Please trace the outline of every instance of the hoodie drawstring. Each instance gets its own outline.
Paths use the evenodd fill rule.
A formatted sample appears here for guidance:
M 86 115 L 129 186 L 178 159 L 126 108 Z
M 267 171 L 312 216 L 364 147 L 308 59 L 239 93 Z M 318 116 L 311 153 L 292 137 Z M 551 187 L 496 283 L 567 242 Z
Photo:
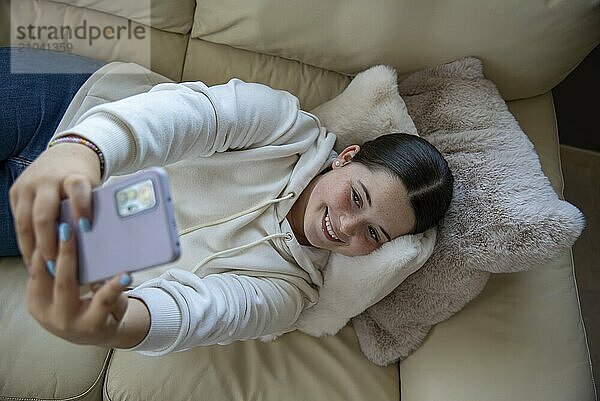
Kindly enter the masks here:
M 257 245 L 275 238 L 284 238 L 287 240 L 291 240 L 292 237 L 290 233 L 279 233 L 275 234 L 272 234 L 250 243 L 244 245 L 229 249 L 224 250 L 213 254 L 209 256 L 204 259 L 194 267 L 191 272 L 194 273 L 204 265 L 213 259 L 221 256 L 225 254 L 243 250 Z
M 273 204 L 292 198 L 296 195 L 292 192 L 283 197 L 274 199 L 264 202 L 245 211 L 240 212 L 231 216 L 224 218 L 211 222 L 202 224 L 188 228 L 179 232 L 179 235 L 182 236 L 205 227 L 213 226 L 219 224 L 224 223 L 237 218 L 251 213 L 255 211 Z
M 230 216 L 215 221 L 194 226 L 183 230 L 179 232 L 180 237 L 203 228 L 212 226 L 227 222 L 251 213 L 282 201 L 290 199 L 296 196 L 292 191 L 285 196 L 280 198 L 277 198 L 264 202 L 249 209 Z M 291 233 L 279 233 L 275 234 L 272 234 L 247 244 L 215 253 L 205 258 L 190 271 L 194 273 L 211 260 L 226 254 L 244 250 L 276 238 L 284 238 L 288 241 L 292 239 Z

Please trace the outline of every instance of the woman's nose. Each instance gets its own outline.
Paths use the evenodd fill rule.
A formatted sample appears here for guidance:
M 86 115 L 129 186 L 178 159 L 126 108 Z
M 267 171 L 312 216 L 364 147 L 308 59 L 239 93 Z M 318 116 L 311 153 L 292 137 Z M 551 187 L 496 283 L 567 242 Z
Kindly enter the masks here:
M 343 215 L 340 218 L 340 230 L 343 234 L 347 236 L 351 236 L 355 234 L 360 222 L 359 218 L 355 216 Z

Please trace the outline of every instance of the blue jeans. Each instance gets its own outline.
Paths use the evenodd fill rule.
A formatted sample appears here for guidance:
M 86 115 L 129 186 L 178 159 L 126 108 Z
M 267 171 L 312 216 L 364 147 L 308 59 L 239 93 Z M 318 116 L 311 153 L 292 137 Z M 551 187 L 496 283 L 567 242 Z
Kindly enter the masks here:
M 95 71 L 105 63 L 70 54 L 36 49 L 0 48 L 0 225 L 0 256 L 20 255 L 15 235 L 14 223 L 9 204 L 8 191 L 17 178 L 46 148 L 70 102 L 78 90 L 92 73 L 60 74 L 50 73 L 54 70 L 65 71 L 65 66 L 69 66 L 71 71 Z M 11 58 L 28 63 L 40 63 L 48 73 L 30 74 L 11 73 Z

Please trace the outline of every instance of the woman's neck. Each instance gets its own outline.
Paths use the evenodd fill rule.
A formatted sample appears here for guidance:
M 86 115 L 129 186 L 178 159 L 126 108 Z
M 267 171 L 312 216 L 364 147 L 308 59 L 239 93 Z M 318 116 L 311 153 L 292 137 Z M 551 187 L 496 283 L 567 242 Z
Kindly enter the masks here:
M 302 245 L 311 245 L 305 237 L 304 228 L 304 219 L 307 205 L 313 190 L 320 176 L 319 174 L 318 176 L 312 179 L 307 186 L 301 193 L 286 216 L 294 234 L 298 241 Z

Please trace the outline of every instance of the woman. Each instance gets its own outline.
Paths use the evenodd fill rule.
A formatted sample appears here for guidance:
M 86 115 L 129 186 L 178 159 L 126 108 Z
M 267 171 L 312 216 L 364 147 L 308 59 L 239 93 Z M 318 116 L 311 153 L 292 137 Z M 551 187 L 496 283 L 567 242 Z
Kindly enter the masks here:
M 322 279 L 321 272 L 331 251 L 348 255 L 366 255 L 397 236 L 421 232 L 437 223 L 450 203 L 453 178 L 442 155 L 422 138 L 402 134 L 388 135 L 360 146 L 350 146 L 337 155 L 333 150 L 335 136 L 322 128 L 315 117 L 299 109 L 298 100 L 288 93 L 234 79 L 223 85 L 209 87 L 200 82 L 159 84 L 145 93 L 91 108 L 52 137 L 61 117 L 70 113 L 63 107 L 38 119 L 31 137 L 41 155 L 27 155 L 34 162 L 22 172 L 5 173 L 16 228 L 2 236 L 15 237 L 30 274 L 27 289 L 28 310 L 47 331 L 73 342 L 134 350 L 147 355 L 162 355 L 200 345 L 221 344 L 284 331 L 293 326 L 302 310 L 316 304 Z M 55 225 L 60 199 L 69 196 L 80 232 L 90 231 L 93 220 L 90 190 L 113 175 L 133 172 L 151 165 L 165 165 L 170 177 L 183 251 L 181 261 L 163 268 L 164 273 L 124 293 L 132 279 L 127 273 L 94 287 L 94 293 L 80 298 L 76 274 L 76 230 L 63 223 L 56 233 Z M 79 104 L 77 88 L 88 77 L 52 76 L 62 98 L 73 99 L 69 107 Z M 6 142 L 23 132 L 19 106 L 0 128 Z M 21 137 L 2 148 L 11 150 L 2 160 L 25 160 L 21 152 L 29 150 Z M 2 92 L 23 76 L 8 76 L 3 55 Z M 30 88 L 19 89 L 32 98 L 49 76 L 39 76 Z M 35 60 L 50 65 L 44 52 L 32 56 Z M 59 62 L 85 62 L 72 56 Z M 47 129 L 40 129 L 48 119 Z

